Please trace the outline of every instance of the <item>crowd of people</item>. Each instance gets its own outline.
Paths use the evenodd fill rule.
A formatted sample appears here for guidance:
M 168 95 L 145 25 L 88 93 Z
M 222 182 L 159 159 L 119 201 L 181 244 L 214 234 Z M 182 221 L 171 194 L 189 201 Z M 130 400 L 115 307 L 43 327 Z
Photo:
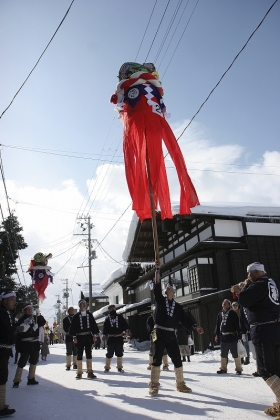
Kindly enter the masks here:
M 220 344 L 221 354 L 221 365 L 217 372 L 219 374 L 227 374 L 229 353 L 234 357 L 236 374 L 242 375 L 242 365 L 250 363 L 250 351 L 255 359 L 257 368 L 254 376 L 261 376 L 277 398 L 264 412 L 280 420 L 280 335 L 279 294 L 276 282 L 267 276 L 263 264 L 256 262 L 247 267 L 248 276 L 246 280 L 233 286 L 231 290 L 236 300 L 232 303 L 227 298 L 222 301 L 222 310 L 218 313 L 215 331 L 215 341 Z M 158 394 L 161 368 L 168 370 L 168 356 L 173 363 L 177 390 L 184 393 L 192 392 L 185 382 L 183 372 L 183 362 L 190 361 L 192 345 L 192 335 L 195 330 L 199 334 L 205 333 L 190 313 L 183 310 L 182 306 L 174 300 L 174 288 L 168 284 L 163 295 L 160 277 L 160 265 L 157 261 L 153 289 L 155 303 L 152 314 L 147 320 L 147 330 L 150 336 L 149 368 L 150 372 L 149 393 L 152 397 Z M 49 345 L 53 344 L 54 332 L 50 331 L 42 337 L 40 333 L 47 322 L 37 309 L 34 315 L 32 304 L 28 303 L 24 306 L 22 317 L 16 322 L 13 314 L 16 303 L 16 293 L 11 290 L 1 294 L 0 315 L 0 418 L 12 415 L 15 411 L 6 404 L 6 385 L 8 378 L 8 365 L 14 343 L 19 356 L 16 355 L 17 368 L 13 382 L 13 388 L 19 388 L 23 369 L 29 361 L 28 385 L 38 385 L 35 374 L 40 352 L 43 362 L 49 353 Z M 109 374 L 111 367 L 111 360 L 115 356 L 117 360 L 117 371 L 123 373 L 124 336 L 131 337 L 128 323 L 124 317 L 116 312 L 116 306 L 112 304 L 108 306 L 108 312 L 100 332 L 92 313 L 87 308 L 87 302 L 83 298 L 79 302 L 79 309 L 76 314 L 73 307 L 69 307 L 67 316 L 63 320 L 63 341 L 66 345 L 66 370 L 76 369 L 76 380 L 83 378 L 83 353 L 86 357 L 86 370 L 88 379 L 96 379 L 92 362 L 92 348 L 97 348 L 106 343 L 106 349 L 104 372 Z M 240 352 L 240 344 L 243 349 L 242 358 Z

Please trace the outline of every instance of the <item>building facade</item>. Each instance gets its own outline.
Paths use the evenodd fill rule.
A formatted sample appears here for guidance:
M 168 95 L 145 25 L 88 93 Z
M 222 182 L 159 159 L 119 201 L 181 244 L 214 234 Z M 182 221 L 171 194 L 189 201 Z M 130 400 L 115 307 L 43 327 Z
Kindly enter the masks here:
M 195 346 L 196 350 L 204 351 L 214 345 L 214 329 L 217 315 L 221 308 L 221 303 L 224 298 L 233 299 L 230 290 L 231 285 L 238 283 L 247 277 L 247 265 L 252 262 L 259 261 L 265 265 L 268 275 L 278 282 L 280 278 L 280 261 L 279 257 L 280 243 L 280 208 L 273 208 L 250 206 L 236 207 L 198 206 L 192 209 L 192 214 L 184 216 L 175 215 L 172 220 L 160 221 L 160 214 L 157 214 L 157 226 L 160 252 L 162 289 L 169 283 L 176 287 L 176 301 L 180 303 L 186 311 L 190 311 L 200 325 L 204 328 L 205 332 L 202 336 L 194 335 Z M 122 276 L 114 280 L 122 287 L 124 307 L 120 309 L 127 319 L 134 337 L 141 341 L 149 339 L 145 325 L 146 319 L 150 314 L 153 301 L 151 285 L 154 275 L 154 253 L 151 220 L 146 220 L 141 223 L 134 224 L 134 232 L 130 232 L 129 243 L 123 256 L 127 260 L 128 266 Z

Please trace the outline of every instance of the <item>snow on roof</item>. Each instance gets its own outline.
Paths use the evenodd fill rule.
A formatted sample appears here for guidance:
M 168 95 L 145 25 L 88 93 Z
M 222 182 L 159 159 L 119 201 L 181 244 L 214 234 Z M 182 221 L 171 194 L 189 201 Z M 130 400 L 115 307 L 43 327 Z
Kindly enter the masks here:
M 244 203 L 217 203 L 213 204 L 207 203 L 191 208 L 191 214 L 208 214 L 229 216 L 250 217 L 280 217 L 280 207 L 272 206 L 266 206 Z
M 105 291 L 110 285 L 114 283 L 114 281 L 122 276 L 126 273 L 127 267 L 128 266 L 121 266 L 121 267 L 111 272 L 100 285 L 102 289 L 103 290 Z
M 121 314 L 127 312 L 132 309 L 136 307 L 141 306 L 147 303 L 149 303 L 151 302 L 151 298 L 147 298 L 142 301 L 137 303 L 135 303 L 126 305 L 122 308 L 118 310 L 117 311 L 118 314 Z
M 137 226 L 138 224 L 139 219 L 135 211 L 133 214 L 133 216 L 130 225 L 127 238 L 126 245 L 122 255 L 123 260 L 126 262 L 130 253 L 131 247 L 133 243 Z
M 94 312 L 92 314 L 95 319 L 99 317 L 109 311 L 108 310 L 109 305 L 107 305 Z M 114 304 L 116 308 L 120 308 L 125 305 L 119 304 Z

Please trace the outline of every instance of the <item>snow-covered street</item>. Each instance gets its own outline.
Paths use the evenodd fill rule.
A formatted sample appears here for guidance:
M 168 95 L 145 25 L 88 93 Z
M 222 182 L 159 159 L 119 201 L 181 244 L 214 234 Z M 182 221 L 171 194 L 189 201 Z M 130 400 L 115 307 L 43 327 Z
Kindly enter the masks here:
M 36 378 L 39 382 L 39 386 L 27 386 L 27 368 L 25 368 L 19 389 L 12 389 L 12 383 L 16 367 L 11 358 L 9 366 L 9 380 L 7 384 L 7 403 L 17 411 L 13 417 L 21 420 L 80 419 L 86 420 L 99 419 L 125 420 L 133 418 L 133 420 L 158 419 L 187 419 L 192 416 L 196 419 L 250 420 L 269 419 L 262 411 L 274 402 L 271 391 L 261 378 L 255 378 L 251 375 L 255 370 L 255 361 L 244 367 L 243 373 L 240 377 L 234 374 L 234 364 L 231 358 L 229 362 L 227 375 L 216 375 L 219 365 L 220 351 L 208 352 L 191 356 L 191 363 L 184 362 L 185 382 L 193 391 L 190 395 L 176 392 L 173 366 L 170 364 L 170 371 L 161 372 L 159 396 L 151 398 L 148 394 L 149 373 L 147 369 L 148 351 L 140 352 L 126 344 L 124 358 L 124 373 L 118 373 L 116 369 L 116 358 L 112 358 L 112 368 L 110 373 L 104 373 L 105 349 L 93 350 L 93 367 L 98 379 L 92 380 L 86 378 L 84 359 L 84 380 L 75 380 L 76 370 L 65 371 L 65 344 L 57 344 L 50 347 L 50 353 L 46 362 L 39 361 L 36 373 Z

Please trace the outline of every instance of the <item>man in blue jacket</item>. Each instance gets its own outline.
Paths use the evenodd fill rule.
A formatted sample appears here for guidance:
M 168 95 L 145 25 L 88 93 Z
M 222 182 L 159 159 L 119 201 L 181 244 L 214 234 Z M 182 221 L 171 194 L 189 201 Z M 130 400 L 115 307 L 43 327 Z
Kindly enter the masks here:
M 266 414 L 273 416 L 280 416 L 280 333 L 279 300 L 279 293 L 278 288 L 274 280 L 267 277 L 265 270 L 264 265 L 257 262 L 251 264 L 247 267 L 248 277 L 242 290 L 238 289 L 238 285 L 234 286 L 235 290 L 239 296 L 239 303 L 246 308 L 252 341 L 255 346 L 258 369 L 260 375 L 266 382 L 276 396 L 276 402 L 270 407 L 264 410 Z

